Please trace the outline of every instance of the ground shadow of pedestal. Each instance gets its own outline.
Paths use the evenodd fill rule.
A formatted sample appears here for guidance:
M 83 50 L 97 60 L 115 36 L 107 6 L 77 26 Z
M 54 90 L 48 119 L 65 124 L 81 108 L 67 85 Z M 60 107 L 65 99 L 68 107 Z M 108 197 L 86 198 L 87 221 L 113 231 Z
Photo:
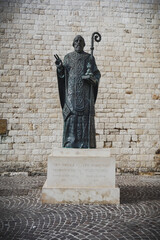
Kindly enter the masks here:
M 132 203 L 137 203 L 141 201 L 145 201 L 158 200 L 160 199 L 160 186 L 120 186 L 120 202 L 121 204 Z

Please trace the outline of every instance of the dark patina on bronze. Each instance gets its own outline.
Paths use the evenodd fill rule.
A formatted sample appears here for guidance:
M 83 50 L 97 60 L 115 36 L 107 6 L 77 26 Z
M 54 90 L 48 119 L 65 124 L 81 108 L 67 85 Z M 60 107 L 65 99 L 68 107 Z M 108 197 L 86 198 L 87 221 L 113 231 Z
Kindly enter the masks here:
M 96 148 L 95 129 L 95 124 L 94 120 L 95 112 L 95 104 L 97 96 L 99 80 L 101 76 L 96 64 L 95 59 L 93 55 L 94 45 L 94 40 L 98 42 L 101 40 L 101 36 L 98 32 L 92 33 L 91 44 L 91 54 L 84 52 L 85 42 L 83 37 L 79 35 L 76 36 L 73 41 L 74 52 L 69 53 L 64 57 L 64 61 L 61 60 L 58 55 L 54 55 L 56 59 L 57 73 L 59 93 L 60 101 L 62 109 L 64 121 L 63 142 L 63 147 L 68 148 Z

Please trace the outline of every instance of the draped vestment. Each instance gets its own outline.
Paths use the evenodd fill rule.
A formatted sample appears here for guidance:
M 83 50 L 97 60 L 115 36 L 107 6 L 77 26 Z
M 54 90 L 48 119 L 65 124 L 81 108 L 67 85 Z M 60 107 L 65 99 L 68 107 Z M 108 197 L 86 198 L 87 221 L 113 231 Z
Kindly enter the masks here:
M 58 83 L 60 100 L 62 108 L 63 116 L 64 120 L 63 143 L 63 147 L 70 148 L 96 148 L 95 131 L 94 114 L 95 116 L 95 102 L 97 97 L 99 78 L 100 80 L 100 73 L 96 65 L 94 57 L 93 56 L 92 63 L 92 72 L 96 80 L 94 85 L 88 82 L 81 77 L 85 75 L 87 69 L 87 65 L 90 60 L 90 54 L 84 52 L 79 54 L 75 51 L 68 54 L 64 57 L 63 66 L 62 68 L 57 70 Z

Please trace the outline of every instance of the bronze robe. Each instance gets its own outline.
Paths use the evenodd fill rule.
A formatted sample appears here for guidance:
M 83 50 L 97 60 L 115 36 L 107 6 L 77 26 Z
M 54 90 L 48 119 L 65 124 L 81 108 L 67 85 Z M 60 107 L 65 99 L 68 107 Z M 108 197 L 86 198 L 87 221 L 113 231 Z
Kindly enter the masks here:
M 96 148 L 95 129 L 94 117 L 95 113 L 95 107 L 94 107 L 96 100 L 98 89 L 98 85 L 101 74 L 97 68 L 94 57 L 93 56 L 92 63 L 92 71 L 96 79 L 94 86 L 81 78 L 84 76 L 87 70 L 87 65 L 90 60 L 90 54 L 85 52 L 81 53 L 73 52 L 67 54 L 64 58 L 63 66 L 61 69 L 57 69 L 58 84 L 59 90 L 60 101 L 61 103 L 64 121 L 63 142 L 63 147 L 70 148 Z

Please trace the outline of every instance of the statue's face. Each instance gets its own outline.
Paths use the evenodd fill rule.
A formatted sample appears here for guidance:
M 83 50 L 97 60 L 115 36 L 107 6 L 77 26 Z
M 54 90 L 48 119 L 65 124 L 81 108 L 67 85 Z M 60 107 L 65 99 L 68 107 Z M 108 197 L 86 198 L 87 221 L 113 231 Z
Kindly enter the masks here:
M 84 46 L 84 40 L 81 36 L 77 36 L 74 40 L 74 44 L 73 44 L 75 51 L 79 53 L 83 52 Z

